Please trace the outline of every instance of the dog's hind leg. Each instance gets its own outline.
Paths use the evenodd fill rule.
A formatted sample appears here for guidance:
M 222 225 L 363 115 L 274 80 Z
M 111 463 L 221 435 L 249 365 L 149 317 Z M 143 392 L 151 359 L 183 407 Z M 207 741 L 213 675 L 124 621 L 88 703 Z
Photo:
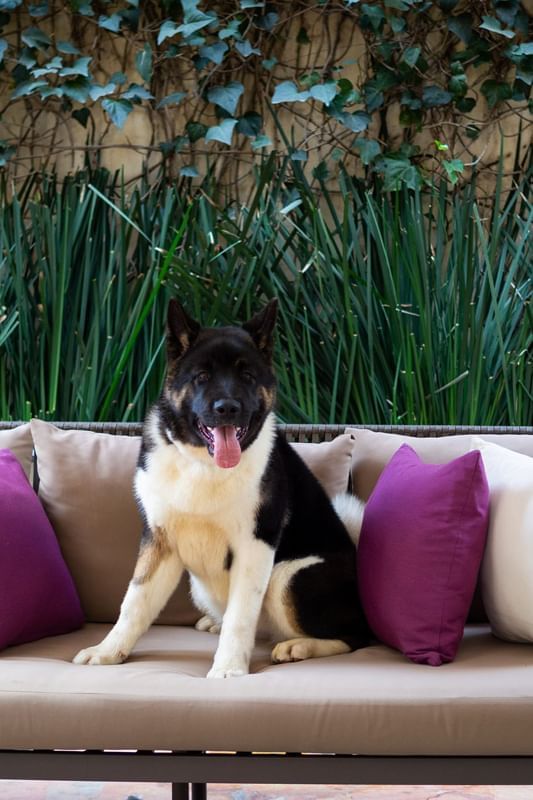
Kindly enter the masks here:
M 330 639 L 318 639 L 306 637 L 302 637 L 292 639 L 279 643 L 273 648 L 271 656 L 273 662 L 277 663 L 306 660 L 312 658 L 330 656 L 350 652 L 351 648 L 347 643 L 340 640 Z
M 135 571 L 122 603 L 118 620 L 113 628 L 100 644 L 80 651 L 74 658 L 74 663 L 97 665 L 122 663 L 127 658 L 139 638 L 149 627 L 166 603 L 179 581 L 183 572 L 183 566 L 177 554 L 164 546 L 162 538 L 152 535 L 141 548 Z

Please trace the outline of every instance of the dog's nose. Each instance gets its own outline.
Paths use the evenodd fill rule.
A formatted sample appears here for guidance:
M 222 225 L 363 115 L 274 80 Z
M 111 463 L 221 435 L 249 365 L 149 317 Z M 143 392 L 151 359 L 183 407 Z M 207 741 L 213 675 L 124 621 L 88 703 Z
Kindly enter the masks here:
M 242 405 L 240 401 L 233 398 L 220 398 L 222 399 L 215 400 L 213 404 L 213 412 L 221 419 L 231 419 L 236 417 L 242 410 Z

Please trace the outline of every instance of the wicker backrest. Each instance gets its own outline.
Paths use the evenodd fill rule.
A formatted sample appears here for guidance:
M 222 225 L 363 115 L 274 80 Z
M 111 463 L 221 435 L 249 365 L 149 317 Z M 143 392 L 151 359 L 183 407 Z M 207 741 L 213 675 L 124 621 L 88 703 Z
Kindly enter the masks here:
M 346 427 L 365 429 L 374 431 L 421 437 L 432 436 L 436 437 L 459 434 L 479 435 L 488 434 L 526 434 L 533 435 L 533 426 L 491 426 L 403 425 L 366 425 L 347 423 L 343 424 L 280 424 L 280 429 L 290 442 L 315 442 L 330 441 L 345 431 Z M 141 434 L 143 424 L 139 422 L 88 422 L 54 421 L 53 424 L 64 429 L 74 429 L 118 435 L 127 435 L 136 436 Z M 5 422 L 0 421 L 0 430 L 15 427 L 23 423 L 19 421 Z

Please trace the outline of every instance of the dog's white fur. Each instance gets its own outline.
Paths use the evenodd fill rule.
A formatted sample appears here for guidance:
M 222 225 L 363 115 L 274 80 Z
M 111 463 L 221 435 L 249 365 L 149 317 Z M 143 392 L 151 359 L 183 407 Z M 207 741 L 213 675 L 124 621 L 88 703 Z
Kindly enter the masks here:
M 150 528 L 164 538 L 165 552 L 152 574 L 144 581 L 131 580 L 116 625 L 99 645 L 82 650 L 74 659 L 77 664 L 115 664 L 125 660 L 138 640 L 161 611 L 186 569 L 190 572 L 193 599 L 206 615 L 198 625 L 203 629 L 220 630 L 220 639 L 209 677 L 228 677 L 246 674 L 258 626 L 276 638 L 289 638 L 273 650 L 273 660 L 284 661 L 348 651 L 348 647 L 341 641 L 303 638 L 287 602 L 287 588 L 296 572 L 322 560 L 313 556 L 274 565 L 274 549 L 254 536 L 256 513 L 260 500 L 261 482 L 273 445 L 275 430 L 274 416 L 270 414 L 255 442 L 244 451 L 238 466 L 226 470 L 218 468 L 206 450 L 174 440 L 169 444 L 159 432 L 155 415 L 147 420 L 149 436 L 157 445 L 147 453 L 146 468 L 136 470 L 135 490 L 142 503 Z M 351 497 L 334 502 L 341 518 L 346 519 L 353 538 L 362 512 Z M 230 571 L 224 567 L 229 547 L 234 558 Z

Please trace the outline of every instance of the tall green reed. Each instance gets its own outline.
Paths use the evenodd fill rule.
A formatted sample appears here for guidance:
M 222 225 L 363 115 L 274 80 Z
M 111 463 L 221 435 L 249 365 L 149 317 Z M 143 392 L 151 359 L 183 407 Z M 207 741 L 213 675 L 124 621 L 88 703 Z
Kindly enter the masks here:
M 0 350 L 0 412 L 3 417 L 27 417 L 30 413 L 57 418 L 140 419 L 160 388 L 164 366 L 164 323 L 166 302 L 173 293 L 206 325 L 245 319 L 275 294 L 281 299 L 276 358 L 279 380 L 279 414 L 284 420 L 378 423 L 529 424 L 533 423 L 532 206 L 526 194 L 527 181 L 504 197 L 499 186 L 494 211 L 485 218 L 477 203 L 474 183 L 450 195 L 443 185 L 416 192 L 370 193 L 345 173 L 339 177 L 340 196 L 321 184 L 310 184 L 300 164 L 272 156 L 256 171 L 254 190 L 247 206 L 216 200 L 215 189 L 206 184 L 189 202 L 189 185 L 157 184 L 125 195 L 117 178 L 101 172 L 78 176 L 60 187 L 53 180 L 28 187 L 4 206 L 1 219 L 0 304 L 18 315 Z

